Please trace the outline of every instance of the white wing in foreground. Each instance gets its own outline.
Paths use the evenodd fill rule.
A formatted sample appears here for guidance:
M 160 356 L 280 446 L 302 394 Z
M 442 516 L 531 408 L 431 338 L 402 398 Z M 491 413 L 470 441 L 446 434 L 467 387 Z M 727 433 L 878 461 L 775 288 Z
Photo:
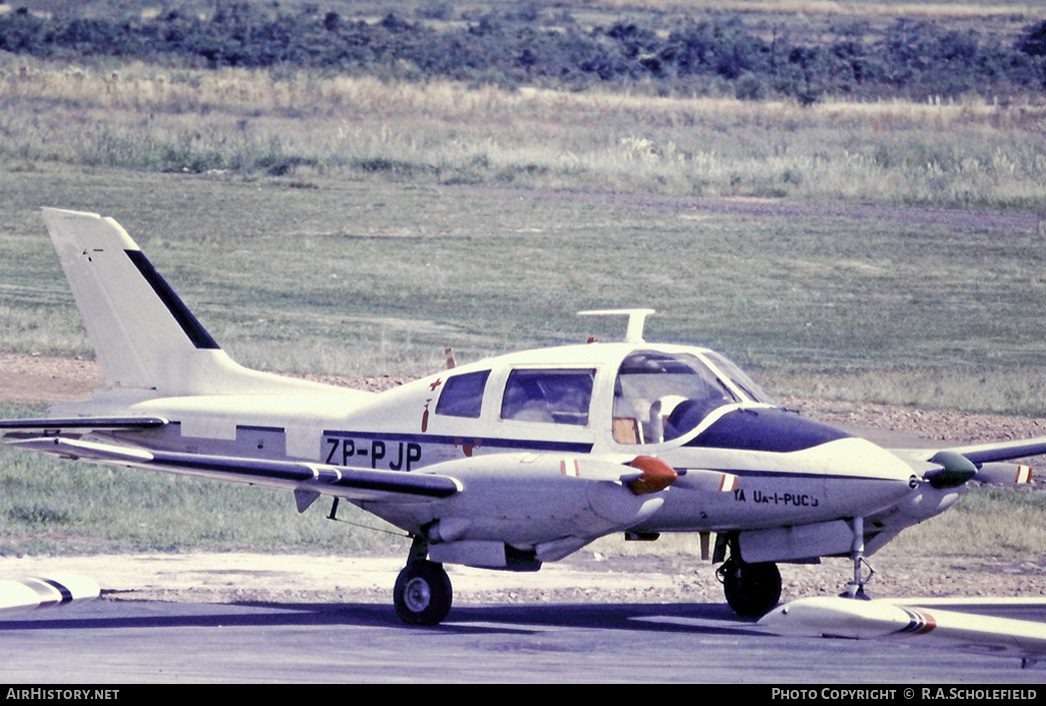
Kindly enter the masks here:
M 1046 658 L 1046 623 L 1000 618 L 953 611 L 910 606 L 883 599 L 868 601 L 837 597 L 813 597 L 793 601 L 776 609 L 759 620 L 759 626 L 775 634 L 864 639 L 891 639 L 910 637 L 943 642 L 964 649 L 991 649 L 993 654 L 1009 654 L 1021 657 L 1026 667 Z

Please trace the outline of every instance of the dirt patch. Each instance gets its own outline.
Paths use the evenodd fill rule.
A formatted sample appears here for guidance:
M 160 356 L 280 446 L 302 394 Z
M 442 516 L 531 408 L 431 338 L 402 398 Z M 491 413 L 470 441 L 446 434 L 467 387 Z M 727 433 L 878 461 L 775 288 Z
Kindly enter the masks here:
M 92 360 L 0 353 L 0 402 L 17 403 L 52 403 L 72 401 L 89 398 L 92 390 L 105 386 L 105 381 L 98 363 Z
M 909 436 L 912 440 L 921 439 L 923 445 L 933 442 L 964 444 L 1020 439 L 1046 435 L 1046 419 L 992 414 L 982 414 L 948 410 L 917 409 L 912 407 L 880 404 L 788 398 L 782 401 L 785 407 L 801 409 L 804 415 L 831 424 L 873 430 L 889 431 Z
M 623 205 L 662 211 L 675 211 L 693 216 L 702 214 L 741 216 L 796 218 L 835 218 L 845 220 L 878 221 L 896 221 L 911 224 L 941 225 L 966 229 L 997 229 L 1013 234 L 1021 233 L 1029 236 L 1038 236 L 1040 227 L 1038 216 L 1034 213 L 966 209 L 815 203 L 792 203 L 778 199 L 739 197 L 728 198 L 675 196 L 648 194 L 556 190 L 517 190 L 475 186 L 458 186 L 451 189 L 474 194 L 487 194 L 550 201 L 562 201 L 591 204 Z

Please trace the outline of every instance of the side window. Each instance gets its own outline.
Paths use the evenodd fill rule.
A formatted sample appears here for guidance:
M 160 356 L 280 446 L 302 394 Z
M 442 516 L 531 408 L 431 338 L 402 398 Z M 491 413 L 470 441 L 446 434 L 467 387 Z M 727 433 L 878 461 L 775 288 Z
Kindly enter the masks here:
M 582 426 L 587 425 L 595 371 L 591 369 L 573 370 L 527 370 L 512 370 L 506 385 L 501 412 L 501 419 L 564 424 Z
M 479 418 L 484 390 L 490 370 L 463 374 L 447 378 L 435 409 L 436 414 L 449 416 L 473 418 Z

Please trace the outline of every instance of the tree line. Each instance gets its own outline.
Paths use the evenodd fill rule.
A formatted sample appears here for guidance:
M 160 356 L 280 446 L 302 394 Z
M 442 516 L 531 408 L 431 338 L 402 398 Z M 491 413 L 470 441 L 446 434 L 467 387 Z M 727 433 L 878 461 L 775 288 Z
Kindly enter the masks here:
M 750 27 L 737 15 L 714 14 L 673 23 L 669 31 L 641 21 L 620 21 L 604 26 L 581 28 L 565 10 L 465 13 L 465 22 L 433 24 L 423 17 L 405 18 L 392 12 L 376 23 L 312 9 L 290 13 L 235 2 L 207 19 L 171 10 L 151 19 L 104 19 L 60 16 L 39 17 L 22 8 L 0 15 L 0 50 L 42 58 L 79 61 L 95 57 L 115 57 L 194 67 L 298 67 L 334 72 L 391 74 L 410 79 L 446 78 L 511 87 L 522 85 L 542 85 L 580 89 L 596 84 L 646 83 L 661 92 L 730 93 L 749 100 L 783 95 L 807 104 L 827 95 L 863 98 L 980 95 L 1046 91 L 1046 22 L 1031 27 L 1011 45 L 976 31 L 960 31 L 929 21 L 898 19 L 884 29 L 873 30 L 857 21 L 820 33 L 815 41 L 796 36 L 796 31 Z

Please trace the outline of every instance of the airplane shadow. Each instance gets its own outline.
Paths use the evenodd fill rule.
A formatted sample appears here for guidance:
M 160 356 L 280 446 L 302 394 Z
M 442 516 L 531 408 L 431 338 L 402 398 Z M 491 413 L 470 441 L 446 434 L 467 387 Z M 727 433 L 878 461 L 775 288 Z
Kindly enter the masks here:
M 487 634 L 498 633 L 525 634 L 551 628 L 582 628 L 726 635 L 759 635 L 752 621 L 739 618 L 722 604 L 563 604 L 521 605 L 467 605 L 454 607 L 446 620 L 438 626 L 407 626 L 400 621 L 391 605 L 360 603 L 333 604 L 248 602 L 228 604 L 201 604 L 106 601 L 102 600 L 89 609 L 85 606 L 71 608 L 77 615 L 47 613 L 0 620 L 0 633 L 18 630 L 84 630 L 122 628 L 206 627 L 345 626 L 390 628 L 451 634 Z

